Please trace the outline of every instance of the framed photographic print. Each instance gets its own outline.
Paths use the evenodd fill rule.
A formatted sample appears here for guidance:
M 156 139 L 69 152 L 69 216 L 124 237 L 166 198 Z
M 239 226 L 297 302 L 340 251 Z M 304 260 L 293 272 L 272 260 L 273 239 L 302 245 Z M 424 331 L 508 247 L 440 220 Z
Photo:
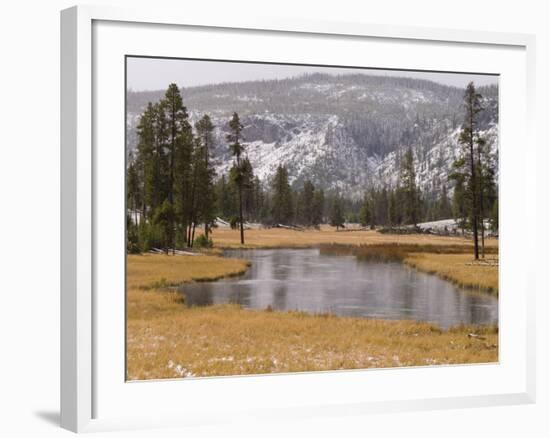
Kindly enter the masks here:
M 75 431 L 213 423 L 245 418 L 297 417 L 530 402 L 534 400 L 534 317 L 531 267 L 522 255 L 533 243 L 534 229 L 514 233 L 522 224 L 533 223 L 534 145 L 530 123 L 533 113 L 533 40 L 532 36 L 364 25 L 266 20 L 234 22 L 197 17 L 77 6 L 62 12 L 62 426 Z

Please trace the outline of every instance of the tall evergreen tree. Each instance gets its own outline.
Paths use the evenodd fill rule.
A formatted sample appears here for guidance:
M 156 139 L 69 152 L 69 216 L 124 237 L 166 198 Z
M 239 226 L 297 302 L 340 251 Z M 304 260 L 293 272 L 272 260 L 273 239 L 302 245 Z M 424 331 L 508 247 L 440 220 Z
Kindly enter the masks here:
M 162 166 L 164 155 L 164 151 L 162 147 L 158 145 L 156 131 L 156 107 L 149 103 L 146 109 L 141 115 L 137 129 L 138 139 L 136 162 L 136 168 L 142 180 L 141 186 L 142 196 L 142 218 L 144 221 L 151 218 L 153 212 L 162 202 L 164 189 L 162 183 Z
M 238 192 L 240 235 L 241 244 L 245 244 L 244 235 L 243 210 L 243 186 L 245 182 L 245 177 L 244 170 L 241 165 L 241 159 L 244 152 L 244 148 L 242 136 L 243 125 L 241 123 L 238 114 L 235 112 L 229 123 L 230 132 L 226 137 L 232 154 L 235 159 L 235 170 L 233 179 L 237 186 Z
M 373 224 L 374 220 L 373 215 L 373 208 L 372 201 L 369 195 L 365 193 L 359 214 L 360 224 L 364 227 L 371 226 L 373 229 Z
M 243 214 L 245 218 L 250 219 L 254 214 L 255 209 L 256 209 L 254 193 L 254 174 L 252 166 L 248 158 L 244 157 L 241 161 L 241 169 L 240 169 L 242 189 L 243 210 Z
M 264 192 L 262 184 L 258 176 L 255 176 L 252 182 L 252 187 L 251 191 L 252 193 L 253 203 L 255 211 L 252 212 L 253 216 L 253 220 L 256 222 L 260 222 L 263 220 L 264 212 L 266 205 L 266 196 Z
M 414 164 L 414 157 L 411 147 L 406 152 L 403 158 L 400 173 L 400 184 L 403 201 L 404 217 L 405 223 L 411 224 L 415 226 L 418 223 L 420 212 L 419 192 L 416 185 L 416 176 Z
M 173 217 L 172 229 L 177 226 L 185 232 L 185 228 L 191 221 L 192 210 L 186 211 L 185 206 L 190 189 L 188 174 L 190 170 L 193 144 L 191 127 L 188 121 L 188 114 L 183 102 L 181 94 L 177 84 L 171 82 L 159 107 L 159 116 L 162 116 L 166 124 L 166 148 L 168 152 L 167 197 L 174 213 Z M 175 233 L 171 233 L 174 239 L 171 243 L 171 247 L 175 251 Z M 176 202 L 176 193 L 179 194 L 180 199 Z M 178 173 L 176 181 L 176 167 L 178 167 Z
M 309 179 L 304 182 L 299 208 L 301 210 L 300 219 L 302 224 L 308 227 L 314 225 L 314 206 L 315 188 L 313 184 Z
M 292 191 L 289 182 L 287 169 L 283 166 L 279 165 L 273 178 L 272 185 L 272 218 L 275 224 L 288 224 L 292 222 L 293 214 L 293 202 Z
M 323 222 L 324 217 L 325 201 L 324 192 L 321 188 L 317 190 L 315 190 L 313 199 L 312 208 L 312 225 L 317 227 L 319 225 Z
M 376 215 L 375 222 L 388 226 L 389 197 L 388 188 L 384 186 L 380 192 L 376 194 L 376 201 L 375 206 L 376 210 L 375 215 Z
M 449 200 L 447 188 L 446 184 L 443 184 L 438 202 L 437 211 L 437 215 L 436 219 L 438 220 L 451 218 L 453 214 L 451 204 Z
M 337 231 L 338 231 L 340 227 L 344 227 L 344 218 L 342 206 L 342 202 L 339 195 L 337 194 L 333 197 L 330 215 L 330 225 L 336 227 Z
M 208 239 L 209 230 L 215 219 L 215 201 L 214 184 L 215 172 L 210 161 L 210 152 L 213 142 L 213 137 L 214 127 L 209 116 L 205 114 L 195 125 L 196 132 L 200 142 L 199 164 L 202 168 L 200 174 L 201 212 L 200 211 L 201 218 L 204 224 L 204 234 Z
M 472 226 L 474 243 L 474 258 L 479 260 L 479 238 L 478 231 L 480 220 L 480 187 L 478 163 L 476 159 L 476 144 L 479 148 L 480 136 L 478 125 L 478 115 L 483 109 L 481 103 L 481 95 L 477 92 L 473 82 L 470 82 L 466 88 L 464 96 L 465 117 L 459 137 L 459 141 L 463 148 L 463 155 L 462 160 L 466 168 L 463 172 L 466 176 L 466 186 L 468 193 L 467 198 L 471 205 L 469 209 L 470 218 L 470 222 Z
M 388 223 L 390 228 L 392 228 L 396 225 L 398 224 L 398 209 L 396 193 L 394 190 L 391 190 L 389 195 L 388 210 Z

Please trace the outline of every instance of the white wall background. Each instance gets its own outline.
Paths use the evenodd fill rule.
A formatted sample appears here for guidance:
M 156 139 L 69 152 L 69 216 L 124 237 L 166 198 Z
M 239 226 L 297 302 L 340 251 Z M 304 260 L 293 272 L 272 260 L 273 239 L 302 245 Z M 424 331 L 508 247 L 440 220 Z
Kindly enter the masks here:
M 3 2 L 0 18 L 0 435 L 8 437 L 35 437 L 66 436 L 70 434 L 58 428 L 59 380 L 59 50 L 59 10 L 73 5 L 72 1 L 59 0 Z M 241 0 L 200 2 L 159 0 L 154 1 L 95 1 L 99 4 L 191 8 L 205 11 L 219 10 L 229 18 L 238 14 L 283 16 L 325 20 L 357 21 L 439 27 L 533 33 L 537 34 L 537 101 L 539 204 L 539 230 L 543 229 L 549 208 L 543 203 L 550 201 L 547 169 L 550 156 L 544 132 L 547 124 L 550 74 L 550 16 L 543 1 L 529 0 L 518 2 L 467 0 L 453 1 L 421 0 L 363 1 L 341 0 L 279 0 L 267 1 Z M 550 436 L 549 332 L 550 284 L 544 275 L 548 256 L 543 251 L 550 244 L 548 236 L 541 234 L 536 254 L 525 255 L 539 268 L 538 297 L 538 400 L 537 405 L 369 416 L 360 418 L 324 419 L 277 424 L 257 430 L 254 425 L 237 425 L 223 429 L 211 428 L 113 433 L 106 436 L 251 436 L 352 436 L 461 437 Z

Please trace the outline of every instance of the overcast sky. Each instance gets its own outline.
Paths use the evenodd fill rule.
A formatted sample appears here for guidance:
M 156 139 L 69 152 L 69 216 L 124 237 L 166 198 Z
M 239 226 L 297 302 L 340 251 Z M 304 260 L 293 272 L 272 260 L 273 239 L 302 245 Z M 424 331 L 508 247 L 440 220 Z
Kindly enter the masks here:
M 135 91 L 165 89 L 169 83 L 175 82 L 181 87 L 187 87 L 227 82 L 238 82 L 256 80 L 282 79 L 316 72 L 332 74 L 347 74 L 360 72 L 366 74 L 410 77 L 429 80 L 463 88 L 472 80 L 477 86 L 498 83 L 498 77 L 494 75 L 410 71 L 399 71 L 347 68 L 317 67 L 271 64 L 259 64 L 239 62 L 205 61 L 170 59 L 128 57 L 127 62 L 127 87 Z

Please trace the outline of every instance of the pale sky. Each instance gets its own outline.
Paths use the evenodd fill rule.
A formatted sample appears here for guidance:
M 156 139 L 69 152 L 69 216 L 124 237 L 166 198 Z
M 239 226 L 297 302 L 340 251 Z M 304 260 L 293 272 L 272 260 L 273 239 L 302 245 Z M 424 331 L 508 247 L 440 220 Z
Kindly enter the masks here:
M 361 73 L 366 74 L 409 77 L 423 79 L 463 88 L 471 81 L 478 86 L 498 83 L 498 76 L 494 75 L 411 71 L 326 67 L 318 67 L 276 64 L 259 64 L 242 62 L 208 61 L 156 58 L 145 58 L 127 57 L 127 87 L 135 91 L 164 89 L 168 83 L 176 82 L 180 87 L 188 87 L 226 82 L 240 82 L 254 80 L 261 80 L 280 79 L 298 76 L 308 73 L 323 73 L 336 75 Z

